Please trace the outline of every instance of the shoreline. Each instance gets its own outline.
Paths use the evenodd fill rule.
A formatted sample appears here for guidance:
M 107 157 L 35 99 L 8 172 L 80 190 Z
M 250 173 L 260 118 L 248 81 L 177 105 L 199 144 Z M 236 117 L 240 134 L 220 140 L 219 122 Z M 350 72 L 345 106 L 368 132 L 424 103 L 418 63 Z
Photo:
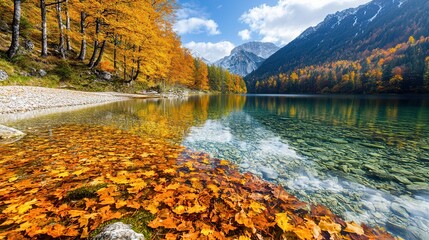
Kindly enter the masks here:
M 7 115 L 20 114 L 33 111 L 74 107 L 92 106 L 102 104 L 139 98 L 140 99 L 156 97 L 156 96 L 110 92 L 87 92 L 71 90 L 28 86 L 0 86 L 0 116 Z

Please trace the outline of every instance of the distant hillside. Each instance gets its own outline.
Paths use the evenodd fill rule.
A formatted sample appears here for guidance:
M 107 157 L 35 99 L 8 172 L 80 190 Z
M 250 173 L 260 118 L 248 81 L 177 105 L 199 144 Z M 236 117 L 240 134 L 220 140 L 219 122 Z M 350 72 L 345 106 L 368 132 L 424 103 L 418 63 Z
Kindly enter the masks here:
M 268 81 L 283 74 L 283 78 L 291 78 L 291 73 L 295 72 L 293 78 L 297 77 L 306 78 L 297 70 L 312 66 L 323 66 L 340 61 L 356 61 L 361 62 L 371 55 L 375 49 L 390 49 L 401 43 L 407 43 L 411 35 L 418 40 L 423 36 L 429 36 L 429 19 L 427 15 L 429 11 L 429 1 L 425 0 L 376 0 L 356 8 L 350 9 L 327 16 L 324 21 L 315 27 L 311 27 L 305 31 L 297 38 L 267 59 L 258 69 L 246 77 L 249 91 L 256 92 L 256 84 L 269 86 Z M 409 53 L 410 61 L 418 61 L 417 66 L 406 67 L 404 61 L 399 61 L 396 67 L 401 67 L 404 80 L 402 84 L 406 85 L 406 76 L 412 76 L 412 86 L 403 86 L 405 91 L 413 91 L 423 85 L 424 65 L 427 52 Z M 389 81 L 392 69 L 382 68 L 383 74 L 378 81 Z M 281 90 L 266 87 L 262 91 L 260 88 L 257 92 L 277 92 Z M 360 89 L 361 92 L 376 92 L 377 88 Z M 293 92 L 308 92 L 304 89 L 297 89 Z M 424 48 L 415 48 L 426 52 L 424 45 L 418 45 Z M 291 92 L 290 88 L 282 91 Z M 328 93 L 332 90 L 328 86 Z M 348 69 L 343 69 L 345 74 Z M 310 82 L 305 84 L 316 84 Z M 404 57 L 400 55 L 395 57 Z
M 280 48 L 272 43 L 254 42 L 250 42 L 244 44 L 237 47 L 232 50 L 230 55 L 223 58 L 216 62 L 215 65 L 219 66 L 230 71 L 230 72 L 241 76 L 245 76 L 252 72 L 260 66 L 265 60 Z

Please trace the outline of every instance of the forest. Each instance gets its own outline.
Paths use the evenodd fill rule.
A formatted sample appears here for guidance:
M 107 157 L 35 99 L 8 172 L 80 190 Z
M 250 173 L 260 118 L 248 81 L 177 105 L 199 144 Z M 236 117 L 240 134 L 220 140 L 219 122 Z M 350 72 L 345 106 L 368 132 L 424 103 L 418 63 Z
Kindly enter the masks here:
M 372 51 L 364 51 L 360 59 L 355 61 L 345 60 L 324 63 L 319 65 L 312 65 L 271 76 L 261 81 L 257 81 L 248 87 L 250 92 L 261 93 L 353 93 L 360 94 L 383 93 L 422 93 L 429 92 L 429 37 L 422 37 L 417 40 L 411 35 L 408 41 L 387 49 L 376 49 Z
M 93 71 L 107 72 L 113 75 L 114 79 L 123 83 L 145 82 L 150 86 L 159 86 L 163 84 L 184 86 L 192 89 L 206 91 L 217 91 L 227 93 L 246 93 L 246 88 L 243 79 L 224 70 L 209 66 L 200 59 L 193 57 L 188 49 L 182 47 L 180 37 L 173 31 L 172 27 L 175 20 L 175 13 L 179 7 L 175 1 L 169 0 L 16 0 L 0 0 L 0 18 L 5 23 L 11 23 L 11 31 L 1 29 L 0 33 L 2 42 L 8 42 L 9 47 L 3 56 L 12 62 L 16 62 L 24 55 L 32 57 L 34 61 L 51 62 L 63 68 L 78 65 Z M 60 76 L 64 71 L 59 71 Z

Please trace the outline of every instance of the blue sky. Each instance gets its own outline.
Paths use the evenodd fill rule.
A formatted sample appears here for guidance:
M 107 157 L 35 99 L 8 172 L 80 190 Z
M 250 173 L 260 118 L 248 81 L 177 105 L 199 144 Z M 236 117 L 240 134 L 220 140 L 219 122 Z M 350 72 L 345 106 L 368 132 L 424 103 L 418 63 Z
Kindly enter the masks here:
M 177 13 L 177 19 L 174 28 L 177 33 L 181 36 L 183 46 L 189 48 L 195 55 L 203 57 L 212 62 L 217 60 L 229 54 L 232 48 L 246 42 L 255 41 L 272 42 L 281 47 L 291 41 L 307 28 L 316 25 L 324 19 L 326 15 L 352 7 L 356 7 L 370 1 L 368 0 L 204 0 L 200 1 L 192 0 L 177 0 L 180 7 Z

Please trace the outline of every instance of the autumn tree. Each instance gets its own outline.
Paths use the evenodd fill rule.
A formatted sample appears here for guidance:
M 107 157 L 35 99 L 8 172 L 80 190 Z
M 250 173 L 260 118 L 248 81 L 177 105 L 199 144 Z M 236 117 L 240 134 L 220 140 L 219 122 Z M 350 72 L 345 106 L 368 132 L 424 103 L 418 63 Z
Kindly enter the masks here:
M 208 70 L 207 66 L 202 60 L 197 58 L 194 62 L 195 66 L 194 75 L 194 87 L 198 89 L 204 90 L 208 90 L 209 89 Z

